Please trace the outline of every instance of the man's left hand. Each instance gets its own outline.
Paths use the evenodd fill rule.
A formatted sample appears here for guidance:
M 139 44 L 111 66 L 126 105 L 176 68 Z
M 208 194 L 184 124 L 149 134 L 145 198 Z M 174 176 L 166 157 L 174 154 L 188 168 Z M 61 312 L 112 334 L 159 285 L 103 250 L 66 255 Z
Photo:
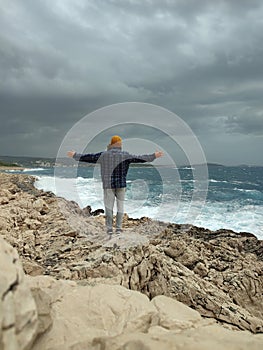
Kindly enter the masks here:
M 155 157 L 158 158 L 162 157 L 164 154 L 164 152 L 160 151 L 156 151 L 155 153 Z

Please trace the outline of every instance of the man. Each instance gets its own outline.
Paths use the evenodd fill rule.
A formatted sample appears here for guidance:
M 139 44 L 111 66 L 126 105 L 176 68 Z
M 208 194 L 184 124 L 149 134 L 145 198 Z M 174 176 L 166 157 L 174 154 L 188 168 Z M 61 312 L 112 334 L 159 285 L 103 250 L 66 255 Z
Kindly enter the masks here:
M 113 232 L 113 210 L 115 199 L 116 197 L 117 203 L 116 228 L 116 233 L 121 233 L 122 229 L 122 222 L 124 211 L 124 203 L 126 183 L 126 178 L 130 163 L 138 163 L 151 162 L 158 158 L 163 156 L 163 152 L 159 151 L 152 154 L 136 156 L 122 150 L 122 140 L 120 136 L 116 135 L 111 138 L 111 141 L 106 151 L 93 154 L 79 154 L 74 151 L 70 151 L 66 154 L 78 161 L 93 163 L 99 163 L 101 167 L 101 175 L 104 193 L 105 217 L 107 232 L 110 236 Z

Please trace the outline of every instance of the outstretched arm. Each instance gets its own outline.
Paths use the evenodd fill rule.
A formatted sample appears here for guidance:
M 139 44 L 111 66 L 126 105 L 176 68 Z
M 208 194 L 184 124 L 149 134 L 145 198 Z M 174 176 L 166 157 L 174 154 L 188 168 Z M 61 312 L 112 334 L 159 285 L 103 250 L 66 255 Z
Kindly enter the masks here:
M 103 152 L 101 152 L 94 154 L 81 154 L 77 153 L 74 151 L 68 151 L 67 154 L 68 157 L 73 158 L 78 161 L 93 163 L 96 163 L 100 157 L 102 153 Z
M 155 160 L 155 159 L 163 156 L 165 154 L 161 151 L 156 151 L 155 153 L 146 155 L 140 155 L 136 156 L 132 155 L 130 159 L 129 157 L 129 161 L 132 163 L 138 163 L 151 162 Z

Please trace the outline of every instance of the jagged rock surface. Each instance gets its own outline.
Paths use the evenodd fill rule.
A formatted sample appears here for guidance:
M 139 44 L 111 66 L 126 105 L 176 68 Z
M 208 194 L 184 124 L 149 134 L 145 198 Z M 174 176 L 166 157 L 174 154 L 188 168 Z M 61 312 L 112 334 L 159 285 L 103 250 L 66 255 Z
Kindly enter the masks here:
M 81 210 L 76 203 L 67 201 L 52 194 L 37 190 L 34 186 L 34 178 L 29 176 L 1 174 L 0 179 L 1 184 L 0 197 L 1 208 L 0 221 L 1 234 L 12 246 L 16 247 L 21 258 L 25 272 L 31 275 L 48 275 L 58 278 L 74 280 L 83 285 L 94 285 L 98 283 L 117 284 L 143 293 L 151 299 L 159 295 L 169 296 L 180 301 L 196 310 L 203 316 L 214 319 L 224 324 L 228 324 L 238 329 L 247 330 L 257 333 L 263 332 L 263 243 L 252 234 L 246 233 L 236 233 L 228 230 L 212 231 L 188 225 L 167 224 L 144 218 L 135 221 L 126 216 L 124 224 L 125 228 L 124 233 L 109 240 L 105 233 L 103 216 L 92 216 L 90 208 Z
M 0 350 L 25 350 L 30 348 L 39 331 L 38 327 L 37 310 L 36 304 L 24 279 L 24 273 L 16 250 L 12 247 L 0 237 L 0 321 Z
M 263 335 L 253 335 L 247 332 L 235 331 L 229 331 L 216 324 L 214 320 L 204 320 L 198 312 L 175 300 L 164 296 L 157 296 L 150 301 L 148 297 L 138 292 L 132 291 L 117 285 L 111 285 L 79 286 L 71 281 L 58 281 L 46 276 L 29 277 L 28 283 L 30 287 L 50 295 L 52 308 L 51 312 L 53 323 L 51 328 L 40 336 L 34 344 L 32 350 L 92 349 L 96 350 L 109 349 L 180 349 L 184 350 L 197 349 L 209 350 L 212 346 L 218 349 L 234 349 L 245 350 L 249 347 L 250 349 L 259 350 L 263 343 Z
M 227 349 L 240 350 L 252 349 L 257 350 L 262 349 L 263 335 L 254 335 L 248 332 L 228 330 L 217 324 L 215 320 L 207 320 L 202 318 L 199 313 L 180 302 L 165 296 L 156 296 L 151 300 L 144 294 L 116 285 L 79 286 L 75 281 L 57 280 L 48 276 L 25 276 L 19 263 L 17 254 L 11 246 L 0 238 L 1 260 L 5 269 L 1 281 L 7 282 L 2 286 L 12 285 L 11 289 L 3 288 L 0 306 L 1 314 L 0 342 L 1 350 L 80 350 L 89 349 L 93 350 L 114 349 L 182 349 L 186 350 L 197 349 L 207 350 L 213 347 L 219 350 Z M 14 271 L 19 274 L 19 278 L 14 282 Z

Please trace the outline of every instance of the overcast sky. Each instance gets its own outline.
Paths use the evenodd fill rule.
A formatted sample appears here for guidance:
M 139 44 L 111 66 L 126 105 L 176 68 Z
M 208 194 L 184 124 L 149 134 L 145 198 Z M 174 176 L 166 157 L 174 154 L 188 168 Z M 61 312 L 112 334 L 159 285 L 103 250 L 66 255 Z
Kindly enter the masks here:
M 155 0 L 0 0 L 0 155 L 19 155 L 55 157 L 66 133 L 85 115 L 100 108 L 121 102 L 142 102 L 157 105 L 175 113 L 186 122 L 196 135 L 205 153 L 207 161 L 228 164 L 263 164 L 263 1 L 259 0 Z M 137 138 L 136 128 L 131 128 L 125 137 Z M 123 114 L 123 123 L 133 122 L 129 114 Z M 142 122 L 149 120 L 142 115 Z M 104 127 L 100 120 L 102 132 Z

